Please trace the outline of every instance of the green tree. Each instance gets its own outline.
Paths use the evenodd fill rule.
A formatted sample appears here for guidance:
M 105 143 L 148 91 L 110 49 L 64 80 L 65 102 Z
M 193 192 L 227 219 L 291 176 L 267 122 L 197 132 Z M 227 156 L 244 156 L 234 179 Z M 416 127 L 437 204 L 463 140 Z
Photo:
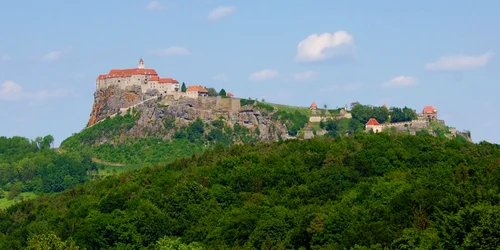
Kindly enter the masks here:
M 226 97 L 226 91 L 223 89 L 221 89 L 219 93 L 219 96 Z
M 211 88 L 207 88 L 208 94 L 208 96 L 214 97 L 218 95 L 217 90 L 216 92 L 215 88 L 209 87 Z
M 391 122 L 402 122 L 409 121 L 413 120 L 417 118 L 417 115 L 414 110 L 411 109 L 406 107 L 402 108 L 392 107 L 390 108 Z
M 188 244 L 183 243 L 180 238 L 170 237 L 165 236 L 156 242 L 155 248 L 157 250 L 201 250 L 206 249 L 197 243 L 196 242 Z
M 18 187 L 14 186 L 8 194 L 7 197 L 8 200 L 11 200 L 17 197 L 20 193 L 20 191 Z
M 187 89 L 186 84 L 183 82 L 181 86 L 181 92 L 185 93 Z
M 68 241 L 63 241 L 56 235 L 52 233 L 47 234 L 41 234 L 35 235 L 29 239 L 26 249 L 31 250 L 78 250 L 79 248 L 71 239 Z
M 43 136 L 42 143 L 43 147 L 46 148 L 51 148 L 53 144 L 54 140 L 54 137 L 52 135 L 48 135 L 44 137 Z
M 376 107 L 365 105 L 355 105 L 351 110 L 351 112 L 353 119 L 358 120 L 360 123 L 365 124 L 371 118 L 375 118 L 378 122 L 383 123 L 387 121 L 388 121 L 390 112 L 388 109 L 381 107 Z

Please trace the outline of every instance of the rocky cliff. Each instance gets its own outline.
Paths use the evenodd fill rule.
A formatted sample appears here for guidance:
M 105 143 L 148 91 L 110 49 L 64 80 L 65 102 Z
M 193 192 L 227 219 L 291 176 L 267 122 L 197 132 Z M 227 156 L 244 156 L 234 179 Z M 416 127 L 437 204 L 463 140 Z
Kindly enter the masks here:
M 232 128 L 237 124 L 241 127 L 247 128 L 250 132 L 257 136 L 263 141 L 271 141 L 288 137 L 286 126 L 278 121 L 271 119 L 274 112 L 270 112 L 257 108 L 253 105 L 240 106 L 240 99 L 234 98 L 208 97 L 201 97 L 197 99 L 183 97 L 161 96 L 156 89 L 143 94 L 139 86 L 124 89 L 110 87 L 104 90 L 97 90 L 94 95 L 94 102 L 87 128 L 91 127 L 97 123 L 111 116 L 124 114 L 129 108 L 140 112 L 140 116 L 137 120 L 135 124 L 130 130 L 124 131 L 125 135 L 136 136 L 149 136 L 162 137 L 168 140 L 172 135 L 172 131 L 169 131 L 165 124 L 166 120 L 171 120 L 176 128 L 182 128 L 199 118 L 205 123 L 209 123 L 218 120 L 224 121 L 225 125 Z
M 143 100 L 147 100 L 153 97 L 159 93 L 155 92 L 148 92 L 144 94 L 142 92 L 140 86 L 133 86 L 125 89 L 110 87 L 111 88 L 97 90 L 94 94 L 94 101 L 91 113 L 90 118 L 87 125 L 89 127 L 95 124 L 95 123 L 115 114 L 121 110 L 132 106 L 142 102 Z

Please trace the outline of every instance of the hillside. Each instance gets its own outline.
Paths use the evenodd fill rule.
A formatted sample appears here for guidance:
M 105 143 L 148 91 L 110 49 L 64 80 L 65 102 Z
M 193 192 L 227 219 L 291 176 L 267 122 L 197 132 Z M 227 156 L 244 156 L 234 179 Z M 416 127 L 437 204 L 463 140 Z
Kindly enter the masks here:
M 11 205 L 24 199 L 34 198 L 37 194 L 59 192 L 73 187 L 89 180 L 97 173 L 97 165 L 93 163 L 89 157 L 77 152 L 71 153 L 59 153 L 50 148 L 53 141 L 53 137 L 49 135 L 44 137 L 39 137 L 32 141 L 26 138 L 16 136 L 11 138 L 4 137 L 0 137 L 0 209 L 3 209 Z
M 145 91 L 135 84 L 127 87 L 111 85 L 107 87 L 98 89 L 94 95 L 95 99 L 87 128 L 63 141 L 60 148 L 72 152 L 84 152 L 99 160 L 114 164 L 139 166 L 146 163 L 158 163 L 172 160 L 202 152 L 217 145 L 227 146 L 243 143 L 269 142 L 294 138 L 307 139 L 325 134 L 332 137 L 351 135 L 357 133 L 386 131 L 410 134 L 427 133 L 437 136 L 451 138 L 458 136 L 471 140 L 470 133 L 460 133 L 454 128 L 446 126 L 444 120 L 438 120 L 436 114 L 432 114 L 434 120 L 430 122 L 424 116 L 409 108 L 385 107 L 375 107 L 368 105 L 355 105 L 350 111 L 345 108 L 325 109 L 300 107 L 269 103 L 220 95 L 213 89 L 213 96 L 182 97 L 179 91 L 169 95 L 162 95 L 156 88 Z M 370 130 L 366 124 L 372 118 L 377 120 Z
M 239 145 L 228 148 L 219 147 L 199 155 L 133 171 L 84 184 L 57 195 L 47 195 L 15 205 L 0 213 L 0 249 L 19 248 L 28 244 L 27 239 L 34 235 L 38 242 L 54 234 L 63 241 L 90 249 L 138 249 L 142 247 L 191 245 L 195 249 L 384 249 L 427 249 L 436 248 L 493 249 L 498 246 L 500 199 L 500 146 L 484 142 L 473 144 L 459 138 L 449 139 L 426 135 L 380 134 L 358 134 L 349 137 L 325 138 Z
M 201 152 L 218 144 L 226 146 L 241 143 L 253 143 L 261 141 L 275 141 L 294 137 L 308 122 L 308 117 L 297 110 L 309 110 L 304 108 L 286 109 L 268 104 L 245 99 L 217 97 L 205 97 L 197 99 L 187 98 L 176 99 L 165 97 L 153 97 L 159 93 L 150 90 L 144 95 L 139 91 L 130 88 L 126 90 L 111 87 L 104 90 L 96 91 L 96 97 L 88 127 L 62 142 L 61 149 L 74 152 L 86 152 L 99 159 L 109 162 L 129 164 L 154 163 L 167 161 Z M 137 101 L 144 98 L 144 102 Z

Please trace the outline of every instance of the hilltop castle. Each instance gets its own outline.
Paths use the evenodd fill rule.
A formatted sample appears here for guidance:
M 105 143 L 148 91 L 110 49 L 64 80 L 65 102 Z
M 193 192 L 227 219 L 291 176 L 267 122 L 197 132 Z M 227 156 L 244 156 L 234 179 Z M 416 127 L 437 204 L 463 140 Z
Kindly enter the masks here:
M 96 80 L 96 89 L 99 90 L 106 89 L 111 86 L 114 86 L 125 90 L 129 87 L 136 86 L 140 86 L 143 94 L 150 90 L 157 90 L 161 96 L 173 96 L 177 99 L 181 97 L 197 98 L 199 97 L 208 96 L 208 91 L 205 87 L 197 85 L 195 86 L 187 86 L 186 91 L 182 92 L 178 81 L 172 78 L 160 78 L 155 69 L 149 69 L 145 68 L 144 60 L 140 58 L 137 68 L 127 69 L 113 69 L 107 74 L 99 75 Z M 232 93 L 228 93 L 228 97 L 233 97 Z
M 177 92 L 180 88 L 179 83 L 177 80 L 170 78 L 160 78 L 155 69 L 146 69 L 143 60 L 141 57 L 137 68 L 127 69 L 111 69 L 108 74 L 103 74 L 98 76 L 96 82 L 96 89 L 105 89 L 112 85 L 118 86 L 120 88 L 125 89 L 129 86 L 135 85 L 140 86 L 143 93 L 150 89 L 157 89 L 160 93 L 165 94 L 172 92 Z

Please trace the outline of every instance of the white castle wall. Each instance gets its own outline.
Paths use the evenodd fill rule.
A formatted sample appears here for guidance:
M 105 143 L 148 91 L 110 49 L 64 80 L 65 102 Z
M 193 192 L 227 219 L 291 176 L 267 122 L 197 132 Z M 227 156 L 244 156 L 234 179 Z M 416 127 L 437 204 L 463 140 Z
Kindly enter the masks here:
M 178 91 L 174 90 L 180 88 L 179 84 L 165 83 L 160 83 L 157 81 L 148 81 L 149 75 L 134 75 L 130 77 L 118 77 L 102 79 L 98 79 L 96 82 L 96 89 L 103 89 L 107 88 L 111 86 L 115 86 L 122 89 L 126 89 L 127 87 L 136 85 L 141 87 L 141 91 L 144 93 L 149 89 L 157 89 L 160 93 L 165 94 L 172 94 Z M 197 91 L 193 94 L 197 96 Z M 192 98 L 197 98 L 193 96 Z

